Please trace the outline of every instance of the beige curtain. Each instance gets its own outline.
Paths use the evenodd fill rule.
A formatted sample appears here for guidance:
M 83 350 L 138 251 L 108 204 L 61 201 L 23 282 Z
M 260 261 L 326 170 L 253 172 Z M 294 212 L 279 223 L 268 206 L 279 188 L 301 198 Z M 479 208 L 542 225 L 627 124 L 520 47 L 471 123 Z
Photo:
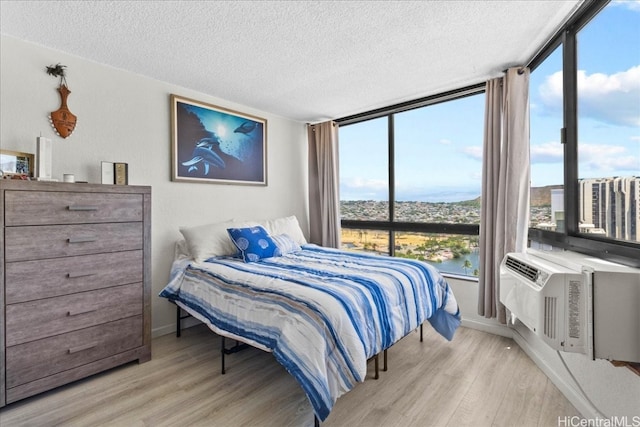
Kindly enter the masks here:
M 524 251 L 527 245 L 529 210 L 530 175 L 529 152 L 529 68 L 513 68 L 508 70 L 504 78 L 494 79 L 487 82 L 483 158 L 482 204 L 480 232 L 480 264 L 483 266 L 479 280 L 478 313 L 488 318 L 495 317 L 502 323 L 506 323 L 506 310 L 499 300 L 500 285 L 499 280 L 499 268 L 504 255 L 509 252 Z
M 340 240 L 339 197 L 338 160 L 338 125 L 333 122 L 326 122 L 308 126 L 309 186 L 309 202 L 310 242 L 327 247 L 340 248 Z

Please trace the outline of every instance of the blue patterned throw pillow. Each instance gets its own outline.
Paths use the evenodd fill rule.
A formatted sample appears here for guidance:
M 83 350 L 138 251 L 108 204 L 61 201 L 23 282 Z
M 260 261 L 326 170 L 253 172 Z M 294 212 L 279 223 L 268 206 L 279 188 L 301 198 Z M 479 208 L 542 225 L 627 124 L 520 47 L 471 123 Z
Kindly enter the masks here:
M 227 231 L 231 239 L 240 252 L 240 257 L 246 262 L 254 262 L 263 258 L 267 258 L 279 255 L 279 250 L 266 229 L 259 225 L 245 228 L 228 228 Z

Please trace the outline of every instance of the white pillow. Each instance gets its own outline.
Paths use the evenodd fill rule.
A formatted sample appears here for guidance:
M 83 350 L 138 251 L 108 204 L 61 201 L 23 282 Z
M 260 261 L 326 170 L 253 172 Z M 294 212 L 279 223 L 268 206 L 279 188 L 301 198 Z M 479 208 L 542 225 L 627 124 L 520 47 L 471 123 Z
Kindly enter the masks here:
M 262 225 L 271 235 L 288 234 L 294 241 L 300 245 L 306 244 L 307 242 L 295 216 L 290 216 L 271 220 L 253 221 L 243 221 L 233 220 L 190 227 L 181 227 L 180 230 L 186 241 L 191 255 L 196 262 L 202 262 L 211 257 L 218 256 L 232 256 L 237 253 L 237 249 L 229 236 L 227 228 L 239 228 L 257 225 Z
M 176 242 L 174 249 L 174 259 L 189 258 L 191 258 L 191 255 L 186 240 L 182 239 L 181 239 Z
M 270 234 L 273 236 L 275 235 L 286 234 L 291 237 L 294 241 L 300 245 L 303 245 L 307 243 L 296 216 L 292 214 L 292 216 L 263 221 L 262 223 Z
M 180 230 L 186 241 L 191 255 L 195 261 L 202 262 L 207 259 L 214 256 L 233 255 L 237 252 L 237 249 L 231 240 L 227 231 L 227 228 L 233 227 L 236 222 L 231 220 L 229 221 L 190 227 L 181 227 Z
M 300 251 L 301 249 L 300 245 L 295 241 L 287 234 L 281 234 L 279 235 L 271 235 L 271 238 L 276 245 L 279 251 L 277 256 L 281 256 L 293 252 Z

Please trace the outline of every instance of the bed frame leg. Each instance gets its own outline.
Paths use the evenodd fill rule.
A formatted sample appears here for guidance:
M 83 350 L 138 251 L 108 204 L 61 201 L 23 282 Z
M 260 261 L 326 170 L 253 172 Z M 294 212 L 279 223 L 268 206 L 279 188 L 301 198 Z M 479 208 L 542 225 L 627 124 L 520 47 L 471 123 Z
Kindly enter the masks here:
M 180 337 L 181 335 L 181 310 L 179 306 L 177 304 L 176 307 L 176 337 Z
M 374 362 L 375 364 L 375 374 L 374 379 L 379 379 L 379 354 L 377 354 L 376 353 Z
M 245 343 L 241 343 L 239 340 L 235 340 L 235 346 L 228 348 L 226 348 L 226 344 L 225 337 L 221 335 L 221 374 L 225 375 L 225 355 L 237 353 L 238 352 L 251 347 L 250 345 Z
M 420 327 L 420 342 L 423 342 L 423 324 L 421 324 Z
M 224 375 L 225 373 L 225 337 L 223 336 L 221 336 L 221 374 Z
M 387 361 L 387 349 L 385 349 L 383 353 L 383 371 L 385 371 L 386 372 L 388 368 Z

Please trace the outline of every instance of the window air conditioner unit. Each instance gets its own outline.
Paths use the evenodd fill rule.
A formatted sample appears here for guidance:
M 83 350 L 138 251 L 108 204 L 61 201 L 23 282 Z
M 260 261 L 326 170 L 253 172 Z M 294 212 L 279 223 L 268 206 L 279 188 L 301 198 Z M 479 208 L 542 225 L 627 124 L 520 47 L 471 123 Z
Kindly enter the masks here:
M 530 249 L 523 253 L 507 253 L 500 266 L 500 300 L 512 314 L 512 321 L 519 320 L 552 348 L 561 351 L 581 353 L 593 358 L 633 362 L 640 362 L 640 269 L 623 266 L 589 256 L 572 252 L 541 251 Z

